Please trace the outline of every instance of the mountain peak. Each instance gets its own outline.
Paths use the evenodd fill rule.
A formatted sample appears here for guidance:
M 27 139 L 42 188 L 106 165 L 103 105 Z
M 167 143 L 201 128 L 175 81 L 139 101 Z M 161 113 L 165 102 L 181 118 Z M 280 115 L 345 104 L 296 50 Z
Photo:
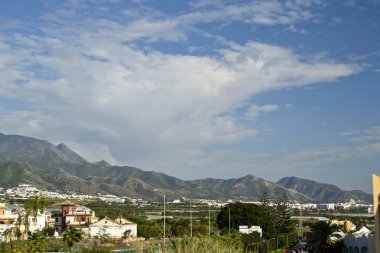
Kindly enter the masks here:
M 113 166 L 111 164 L 104 160 L 103 160 L 96 162 L 93 164 L 105 167 Z
M 371 195 L 365 193 L 361 191 L 345 191 L 334 185 L 319 182 L 307 179 L 298 178 L 293 176 L 294 177 L 285 177 L 276 182 L 279 186 L 280 185 L 285 188 L 297 191 L 310 197 L 316 201 L 320 203 L 327 202 L 347 202 L 352 199 L 357 200 L 362 200 L 369 203 L 371 202 Z
M 68 149 L 68 147 L 63 143 L 61 143 L 55 147 L 59 148 L 57 149 Z
M 318 202 L 322 203 L 337 202 L 344 202 L 352 200 L 356 202 L 363 201 L 370 203 L 373 196 L 360 191 L 345 191 L 333 185 L 319 183 L 311 180 L 294 177 L 286 177 L 275 183 L 249 174 L 243 177 L 228 179 L 202 179 L 186 181 L 160 173 L 151 171 L 144 171 L 140 169 L 126 166 L 112 166 L 104 160 L 94 163 L 89 163 L 63 143 L 56 146 L 46 141 L 24 136 L 0 134 L 0 175 L 12 175 L 7 177 L 0 177 L 0 186 L 25 182 L 48 188 L 56 188 L 62 191 L 73 189 L 86 193 L 99 192 L 106 192 L 112 194 L 137 196 L 149 199 L 155 198 L 152 194 L 153 189 L 158 188 L 164 189 L 168 197 L 181 196 L 199 198 L 252 199 L 257 200 L 265 193 L 272 197 L 275 191 L 280 188 L 285 191 L 290 200 L 302 202 Z
M 55 147 L 58 149 L 70 160 L 77 163 L 84 163 L 87 161 L 79 155 L 68 147 L 68 146 L 63 143 L 61 143 Z

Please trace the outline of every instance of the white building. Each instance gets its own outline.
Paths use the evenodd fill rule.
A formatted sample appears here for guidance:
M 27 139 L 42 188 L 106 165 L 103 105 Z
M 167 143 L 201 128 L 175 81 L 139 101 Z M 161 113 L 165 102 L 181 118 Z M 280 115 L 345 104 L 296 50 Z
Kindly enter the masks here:
M 370 253 L 375 252 L 375 237 L 373 233 L 365 227 L 362 227 L 360 230 L 351 234 L 347 234 L 345 238 L 343 239 L 345 247 L 345 252 L 352 253 Z
M 250 234 L 254 232 L 256 232 L 260 234 L 260 237 L 262 237 L 262 228 L 259 226 L 253 226 L 249 227 L 246 225 L 241 225 L 243 226 L 239 226 L 239 232 L 245 234 Z
M 316 207 L 317 209 L 326 210 L 334 210 L 335 208 L 335 204 L 333 203 L 327 203 L 325 204 L 317 204 Z
M 88 232 L 90 237 L 96 237 L 96 236 L 100 237 L 104 236 L 112 239 L 133 238 L 137 238 L 137 224 L 121 218 L 116 219 L 115 221 L 106 217 L 88 226 L 90 227 Z
M 29 231 L 33 233 L 37 231 L 41 231 L 46 227 L 48 226 L 49 222 L 50 220 L 51 222 L 51 213 L 46 211 L 45 210 L 43 214 L 39 213 L 36 216 L 32 215 L 28 217 L 29 227 Z

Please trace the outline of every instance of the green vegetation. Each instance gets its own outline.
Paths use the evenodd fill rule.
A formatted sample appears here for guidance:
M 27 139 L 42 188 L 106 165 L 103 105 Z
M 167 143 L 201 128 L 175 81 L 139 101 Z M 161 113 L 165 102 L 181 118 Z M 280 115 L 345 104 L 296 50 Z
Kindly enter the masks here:
M 278 247 L 283 249 L 287 246 L 296 243 L 296 232 L 297 224 L 290 220 L 291 213 L 288 207 L 288 200 L 284 192 L 277 191 L 271 201 L 274 205 L 269 205 L 269 200 L 266 194 L 262 196 L 259 204 L 236 203 L 220 208 L 196 203 L 192 203 L 192 217 L 190 221 L 189 203 L 172 204 L 174 203 L 166 203 L 166 247 L 163 249 L 163 205 L 154 204 L 150 205 L 123 203 L 111 203 L 82 201 L 76 200 L 78 204 L 84 205 L 95 211 L 97 216 L 114 219 L 121 216 L 138 224 L 138 236 L 147 239 L 144 241 L 128 242 L 129 244 L 114 241 L 100 234 L 97 238 L 83 239 L 83 235 L 73 235 L 80 231 L 70 227 L 64 234 L 63 239 L 51 238 L 54 233 L 54 229 L 45 228 L 42 233 L 36 233 L 32 235 L 29 241 L 18 241 L 17 225 L 12 231 L 6 231 L 5 236 L 15 238 L 1 244 L 2 252 L 19 252 L 66 251 L 73 250 L 73 246 L 81 252 L 109 252 L 114 249 L 133 249 L 137 252 L 155 252 L 159 250 L 166 253 L 183 252 L 252 252 L 258 250 L 262 252 L 273 251 Z M 341 245 L 339 241 L 334 244 L 327 237 L 335 230 L 313 220 L 306 220 L 302 223 L 310 228 L 310 232 L 304 233 L 310 238 L 313 249 L 317 252 L 339 252 Z M 57 207 L 56 203 L 61 201 L 46 200 L 43 196 L 38 196 L 28 201 L 21 201 L 31 218 L 46 207 Z M 247 235 L 238 233 L 239 225 L 259 225 L 263 230 L 263 238 L 257 232 Z M 229 209 L 231 216 L 231 233 L 229 233 Z M 312 210 L 307 214 L 313 216 Z M 211 229 L 209 231 L 209 217 Z M 318 238 L 327 238 L 325 241 Z M 128 233 L 124 236 L 128 238 Z
M 70 226 L 64 231 L 63 236 L 63 241 L 66 242 L 70 249 L 70 253 L 72 250 L 72 248 L 74 244 L 82 240 L 83 238 L 83 233 L 82 231 L 71 226 Z
M 337 253 L 342 251 L 343 245 L 342 241 L 334 242 L 330 240 L 330 235 L 334 232 L 338 230 L 338 228 L 336 225 L 332 225 L 328 223 L 321 221 L 320 221 L 313 223 L 311 226 L 311 230 L 308 236 L 309 240 L 310 249 L 312 252 L 321 253 Z
M 23 177 L 24 169 L 21 165 L 15 162 L 10 161 L 8 162 L 0 162 L 0 175 L 1 173 L 0 181 L 0 186 L 16 185 L 17 184 L 21 181 L 22 177 Z
M 243 248 L 241 241 L 237 241 L 230 237 L 226 236 L 221 236 L 207 237 L 203 236 L 201 237 L 185 237 L 172 240 L 169 248 L 164 250 L 163 252 L 172 253 L 170 252 L 197 253 L 205 253 L 214 252 L 218 253 L 237 252 L 242 252 Z
M 33 234 L 31 239 L 29 242 L 29 252 L 33 253 L 40 252 L 44 252 L 46 245 L 46 239 L 42 232 L 37 232 Z
M 89 202 L 83 203 L 84 205 L 94 211 L 99 218 L 102 218 L 107 217 L 111 219 L 115 219 L 120 216 L 127 218 L 128 220 L 135 221 L 141 221 L 139 213 L 141 211 L 137 209 L 137 206 L 128 205 L 128 204 L 113 203 L 109 203 L 97 201 L 91 201 Z M 145 211 L 145 209 L 142 210 Z
M 262 227 L 263 232 L 263 236 L 265 239 L 276 238 L 281 234 L 289 234 L 295 232 L 295 223 L 291 219 L 291 215 L 288 204 L 288 200 L 284 192 L 276 192 L 273 200 L 274 206 L 269 206 L 269 200 L 265 194 L 261 197 L 261 205 L 240 203 L 230 204 L 227 206 L 222 208 L 217 218 L 218 228 L 225 232 L 229 225 L 229 209 L 230 211 L 231 229 L 236 231 L 240 225 L 246 225 L 250 226 L 254 225 Z

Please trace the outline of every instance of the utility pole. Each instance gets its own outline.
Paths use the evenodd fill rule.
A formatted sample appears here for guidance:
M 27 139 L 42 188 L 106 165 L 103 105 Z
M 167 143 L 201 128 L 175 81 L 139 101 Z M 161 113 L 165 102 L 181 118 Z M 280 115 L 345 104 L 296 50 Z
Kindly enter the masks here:
M 192 208 L 191 199 L 189 199 L 190 201 L 190 237 L 192 237 Z

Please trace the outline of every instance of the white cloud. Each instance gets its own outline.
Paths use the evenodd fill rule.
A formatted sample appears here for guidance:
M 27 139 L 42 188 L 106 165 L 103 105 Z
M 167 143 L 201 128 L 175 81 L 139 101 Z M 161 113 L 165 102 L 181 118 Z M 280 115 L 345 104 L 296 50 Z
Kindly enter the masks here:
M 76 152 L 76 153 L 90 161 L 97 161 L 104 160 L 110 163 L 111 164 L 120 164 L 120 162 L 115 159 L 111 153 L 110 148 L 108 145 L 95 142 L 83 142 L 79 143 L 75 141 L 66 140 L 65 143 L 70 149 Z M 101 156 L 98 155 L 101 154 Z
M 1 112 L 0 119 L 1 131 L 8 134 L 18 134 L 22 133 L 28 136 L 34 136 L 42 134 L 42 125 L 46 123 L 48 119 L 44 114 L 40 112 L 24 111 L 9 111 L 4 109 L 0 109 L 0 114 Z
M 353 131 L 345 132 L 340 133 L 340 135 L 344 137 L 348 137 L 348 140 L 354 143 L 365 144 L 376 142 L 380 142 L 380 127 L 376 126 L 365 129 Z
M 380 126 L 370 127 L 370 128 L 353 131 L 339 133 L 337 134 L 342 140 L 343 144 L 338 144 L 338 143 L 316 147 L 305 147 L 299 150 L 295 150 L 282 155 L 277 154 L 275 159 L 271 162 L 266 161 L 262 164 L 262 168 L 267 168 L 272 170 L 285 171 L 290 174 L 296 174 L 300 172 L 311 171 L 319 171 L 328 168 L 337 168 L 336 164 L 350 163 L 359 160 L 367 160 L 375 158 L 377 161 L 380 154 Z M 365 170 L 369 170 L 366 168 L 359 168 Z
M 0 89 L 5 96 L 34 103 L 51 119 L 55 121 L 54 128 L 60 125 L 67 127 L 69 121 L 73 128 L 78 128 L 96 134 L 83 141 L 93 141 L 100 135 L 119 146 L 123 143 L 138 142 L 141 146 L 141 157 L 145 156 L 144 149 L 162 149 L 162 142 L 169 149 L 189 145 L 208 145 L 215 143 L 237 141 L 254 137 L 256 130 L 244 125 L 236 118 L 221 116 L 239 103 L 260 92 L 332 81 L 357 72 L 357 66 L 336 63 L 329 61 L 309 62 L 305 61 L 288 49 L 277 46 L 254 42 L 243 45 L 234 44 L 221 50 L 218 58 L 211 56 L 168 55 L 155 51 L 146 53 L 123 44 L 118 39 L 123 27 L 110 24 L 113 29 L 104 34 L 81 28 L 76 35 L 59 30 L 51 31 L 52 37 L 42 38 L 18 35 L 18 43 L 22 45 L 22 50 L 9 44 L 2 42 L 9 49 L 2 51 L 1 85 Z M 254 116 L 260 113 L 277 110 L 277 105 L 265 105 L 260 107 L 253 106 L 248 114 Z M 49 129 L 49 122 L 42 128 Z M 17 80 L 25 80 L 22 84 Z
M 250 106 L 250 107 L 245 114 L 248 117 L 254 117 L 252 118 L 258 117 L 261 113 L 265 113 L 277 111 L 279 108 L 279 106 L 274 104 L 268 104 L 262 106 L 254 105 Z
M 295 14 L 286 14 L 281 4 L 273 2 L 253 2 L 252 6 L 232 5 L 211 13 L 190 13 L 171 19 L 138 19 L 126 24 L 104 19 L 75 19 L 66 24 L 61 20 L 59 24 L 38 24 L 38 32 L 43 31 L 44 38 L 33 34 L 13 34 L 0 37 L 0 93 L 2 97 L 33 104 L 33 108 L 24 115 L 10 109 L 3 109 L 13 112 L 1 117 L 2 131 L 35 136 L 54 141 L 72 143 L 78 151 L 90 160 L 109 159 L 116 162 L 132 162 L 136 165 L 143 163 L 147 170 L 161 163 L 162 157 L 171 154 L 186 154 L 185 158 L 174 156 L 177 162 L 188 157 L 195 165 L 200 156 L 187 150 L 205 151 L 211 145 L 237 142 L 254 138 L 257 133 L 255 126 L 245 124 L 240 115 L 230 115 L 231 109 L 262 92 L 329 82 L 357 73 L 360 69 L 355 65 L 336 63 L 326 58 L 309 61 L 304 59 L 289 48 L 252 41 L 244 44 L 230 44 L 211 54 L 200 56 L 180 54 L 167 54 L 152 49 L 145 51 L 134 42 L 138 39 L 157 40 L 184 40 L 188 35 L 183 25 L 232 18 L 240 21 L 243 12 L 245 21 L 272 24 L 287 24 L 312 17 L 301 9 L 309 2 L 296 2 L 288 8 L 302 8 Z M 277 111 L 278 105 L 254 106 L 246 113 L 253 118 L 261 113 Z M 177 165 L 173 161 L 167 171 Z M 69 11 L 61 15 L 76 15 Z
M 175 41 L 180 41 L 185 40 L 189 31 L 197 30 L 197 25 L 208 23 L 220 23 L 243 22 L 249 24 L 269 26 L 280 25 L 288 26 L 290 30 L 304 33 L 305 30 L 295 28 L 295 24 L 311 20 L 315 17 L 312 10 L 314 6 L 318 6 L 322 5 L 322 1 L 303 1 L 295 0 L 286 2 L 278 1 L 253 1 L 249 2 L 243 1 L 239 2 L 223 1 L 196 1 L 190 2 L 191 10 L 179 15 L 166 15 L 141 3 L 136 6 L 127 8 L 114 13 L 114 20 L 127 18 L 129 21 L 127 25 L 121 28 L 121 33 L 117 34 L 117 38 L 122 38 L 126 41 L 144 39 L 150 41 L 164 40 Z M 84 2 L 74 2 L 64 3 L 55 8 L 53 12 L 42 16 L 44 21 L 63 26 L 68 18 L 70 22 L 77 21 L 84 23 L 90 23 L 96 26 L 98 31 L 104 34 L 108 33 L 109 29 L 105 29 L 106 24 L 115 28 L 119 26 L 115 21 L 111 21 L 106 18 L 101 18 L 95 19 L 91 17 L 86 20 L 80 16 L 87 16 L 89 12 L 94 16 L 102 17 L 110 14 L 101 9 L 101 3 L 90 3 Z M 77 27 L 78 31 L 82 29 Z

